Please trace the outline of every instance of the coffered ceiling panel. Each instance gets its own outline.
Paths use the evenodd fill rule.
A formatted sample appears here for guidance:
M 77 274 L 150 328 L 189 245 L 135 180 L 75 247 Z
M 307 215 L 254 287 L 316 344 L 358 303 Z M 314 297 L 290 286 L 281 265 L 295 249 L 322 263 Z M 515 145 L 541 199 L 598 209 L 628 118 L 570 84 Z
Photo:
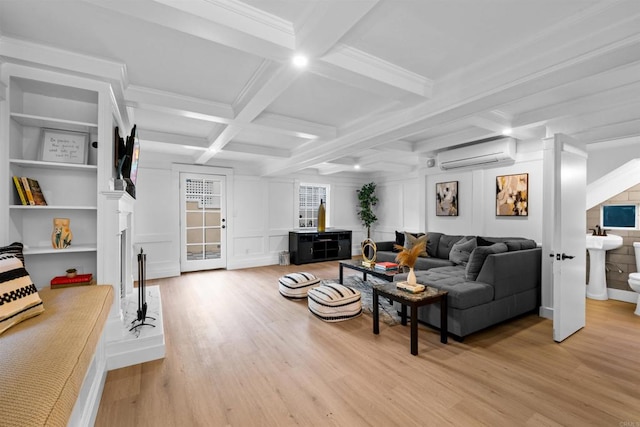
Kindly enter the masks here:
M 155 153 L 198 164 L 231 166 L 248 173 L 269 176 L 297 173 L 380 175 L 397 173 L 399 158 L 406 174 L 423 167 L 425 158 L 463 144 L 499 135 L 506 128 L 512 128 L 513 136 L 526 143 L 539 141 L 545 134 L 562 131 L 588 144 L 610 142 L 640 134 L 640 0 L 369 0 L 347 1 L 307 0 L 0 0 L 0 63 L 14 61 L 83 75 L 111 82 L 129 128 L 136 123 L 148 159 Z M 307 68 L 294 68 L 291 58 L 300 51 L 309 55 Z

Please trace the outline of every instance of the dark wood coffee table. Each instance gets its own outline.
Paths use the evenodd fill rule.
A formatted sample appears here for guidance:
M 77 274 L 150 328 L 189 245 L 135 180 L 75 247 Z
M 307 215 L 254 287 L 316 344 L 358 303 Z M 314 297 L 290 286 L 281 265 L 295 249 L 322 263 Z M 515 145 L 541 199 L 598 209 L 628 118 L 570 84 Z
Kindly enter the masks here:
M 363 281 L 367 281 L 367 273 L 375 277 L 380 278 L 388 282 L 392 282 L 395 275 L 402 272 L 398 270 L 384 271 L 373 268 L 363 266 L 361 260 L 356 260 L 353 259 L 349 260 L 339 261 L 339 283 L 342 284 L 343 282 L 343 269 L 347 268 L 362 272 L 363 274 Z
M 434 303 L 439 301 L 441 311 L 440 334 L 441 343 L 447 344 L 447 296 L 448 292 L 438 290 L 434 288 L 428 287 L 423 292 L 414 294 L 397 288 L 395 283 L 389 283 L 387 284 L 378 284 L 372 285 L 373 291 L 373 334 L 379 334 L 379 312 L 378 299 L 380 295 L 397 302 L 401 303 L 401 324 L 406 326 L 407 320 L 407 306 L 411 307 L 410 331 L 411 341 L 411 355 L 418 355 L 417 334 L 418 329 L 417 310 L 419 307 Z

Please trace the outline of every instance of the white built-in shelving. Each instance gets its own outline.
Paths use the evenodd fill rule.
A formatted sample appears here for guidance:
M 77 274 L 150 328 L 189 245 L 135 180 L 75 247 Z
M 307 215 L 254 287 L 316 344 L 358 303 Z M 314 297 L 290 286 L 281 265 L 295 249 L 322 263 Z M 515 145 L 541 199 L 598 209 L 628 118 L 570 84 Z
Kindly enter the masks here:
M 82 273 L 97 274 L 98 230 L 98 151 L 90 142 L 98 140 L 99 102 L 99 91 L 61 84 L 43 79 L 26 78 L 14 75 L 9 77 L 8 86 L 8 135 L 9 145 L 7 167 L 8 172 L 3 178 L 10 187 L 8 209 L 10 223 L 8 232 L 9 240 L 22 242 L 25 246 L 25 265 L 38 289 L 47 286 L 53 276 L 63 275 L 67 268 L 74 267 Z M 41 156 L 43 132 L 47 129 L 88 133 L 87 164 L 80 164 L 44 161 Z M 12 176 L 33 178 L 38 181 L 47 202 L 46 206 L 23 205 L 14 187 Z M 53 218 L 70 218 L 73 239 L 70 247 L 63 249 L 53 249 L 51 241 Z

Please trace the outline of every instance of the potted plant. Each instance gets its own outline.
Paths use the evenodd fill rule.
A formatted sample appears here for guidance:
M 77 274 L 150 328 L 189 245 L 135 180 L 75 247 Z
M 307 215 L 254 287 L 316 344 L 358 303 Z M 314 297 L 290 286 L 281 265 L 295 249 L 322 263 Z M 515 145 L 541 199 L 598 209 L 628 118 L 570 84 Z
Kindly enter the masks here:
M 375 196 L 376 184 L 372 182 L 362 186 L 357 192 L 359 204 L 357 213 L 362 223 L 367 229 L 367 238 L 370 238 L 370 228 L 377 220 L 377 218 L 373 211 L 373 206 L 377 205 L 378 199 L 376 195 Z

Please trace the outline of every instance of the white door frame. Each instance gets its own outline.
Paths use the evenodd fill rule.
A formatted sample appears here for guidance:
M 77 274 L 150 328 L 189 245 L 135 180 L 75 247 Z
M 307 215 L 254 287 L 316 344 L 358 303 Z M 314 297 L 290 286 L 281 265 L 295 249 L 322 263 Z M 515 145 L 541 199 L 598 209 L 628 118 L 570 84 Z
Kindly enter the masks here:
M 175 203 L 176 213 L 181 219 L 181 209 L 180 200 L 181 196 L 180 185 L 180 173 L 189 173 L 211 175 L 222 175 L 226 177 L 226 209 L 227 213 L 226 220 L 226 250 L 227 256 L 234 253 L 234 227 L 232 215 L 234 207 L 234 202 L 233 187 L 234 183 L 233 178 L 234 174 L 232 169 L 221 167 L 181 164 L 175 163 L 171 165 L 172 173 L 172 186 L 175 190 Z M 182 223 L 176 229 L 176 233 L 175 240 L 177 243 L 174 248 L 173 256 L 180 262 Z

